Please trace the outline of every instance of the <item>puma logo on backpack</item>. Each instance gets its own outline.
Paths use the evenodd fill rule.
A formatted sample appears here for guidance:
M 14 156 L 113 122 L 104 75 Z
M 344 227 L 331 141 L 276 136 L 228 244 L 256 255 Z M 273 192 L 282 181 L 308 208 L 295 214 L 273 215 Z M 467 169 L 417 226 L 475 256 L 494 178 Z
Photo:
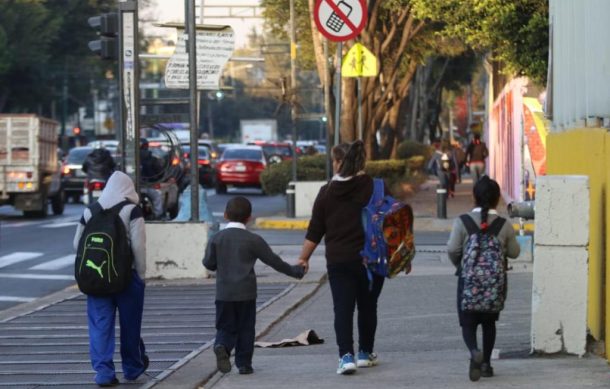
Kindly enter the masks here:
M 374 190 L 368 205 L 364 208 L 362 214 L 365 238 L 365 244 L 361 254 L 369 271 L 388 278 L 392 278 L 404 270 L 410 271 L 410 266 L 415 253 L 413 230 L 413 213 L 410 206 L 399 201 L 388 195 L 384 195 L 384 184 L 382 179 L 374 179 Z
M 463 253 L 460 276 L 463 281 L 463 287 L 460 309 L 465 312 L 475 312 L 498 313 L 504 308 L 506 281 L 506 271 L 501 244 L 497 236 L 501 230 L 506 220 L 500 217 L 496 218 L 486 230 L 480 230 L 474 220 L 468 215 L 459 216 L 468 232 L 469 238 Z
M 131 202 L 124 201 L 111 208 L 103 209 L 98 201 L 90 206 L 91 217 L 86 225 L 79 241 L 75 263 L 75 276 L 79 289 L 85 294 L 95 296 L 106 296 L 121 292 L 126 288 L 131 278 L 133 255 L 129 243 L 126 228 L 119 215 L 122 208 Z

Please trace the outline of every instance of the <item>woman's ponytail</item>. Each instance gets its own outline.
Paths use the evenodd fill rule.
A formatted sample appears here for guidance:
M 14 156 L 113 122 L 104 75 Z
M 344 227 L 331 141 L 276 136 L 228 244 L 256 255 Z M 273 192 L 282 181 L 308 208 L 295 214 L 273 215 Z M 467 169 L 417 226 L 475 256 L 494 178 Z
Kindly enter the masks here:
M 500 189 L 498 183 L 485 175 L 483 175 L 476 184 L 473 189 L 473 193 L 476 205 L 481 208 L 481 224 L 480 226 L 481 230 L 486 230 L 488 226 L 488 218 L 489 210 L 495 208 L 499 202 L 500 194 Z
M 338 173 L 341 177 L 350 177 L 355 175 L 364 169 L 366 162 L 366 153 L 365 149 L 364 144 L 361 140 L 357 140 L 350 144 L 350 145 L 340 166 Z

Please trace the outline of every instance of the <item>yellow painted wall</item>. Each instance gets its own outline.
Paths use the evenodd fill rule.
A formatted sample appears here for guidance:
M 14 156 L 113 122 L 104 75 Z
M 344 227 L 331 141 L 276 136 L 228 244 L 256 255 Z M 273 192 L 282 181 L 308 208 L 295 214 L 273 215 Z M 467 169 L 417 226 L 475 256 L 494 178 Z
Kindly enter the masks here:
M 589 268 L 588 303 L 588 326 L 592 336 L 599 340 L 604 339 L 604 335 L 610 333 L 609 321 L 605 319 L 605 312 L 610 312 L 605 308 L 610 301 L 606 296 L 605 280 L 609 279 L 604 272 L 610 273 L 610 266 L 605 266 L 605 253 L 610 251 L 610 241 L 605 227 L 610 219 L 610 214 L 606 206 L 609 194 L 607 188 L 610 178 L 610 173 L 607 168 L 610 158 L 610 152 L 605 145 L 610 145 L 610 136 L 606 129 L 578 129 L 560 133 L 550 133 L 547 139 L 547 174 L 564 175 L 573 174 L 589 176 L 591 193 L 590 214 Z M 606 340 L 606 347 L 610 348 L 610 341 Z M 610 355 L 608 348 L 605 355 Z

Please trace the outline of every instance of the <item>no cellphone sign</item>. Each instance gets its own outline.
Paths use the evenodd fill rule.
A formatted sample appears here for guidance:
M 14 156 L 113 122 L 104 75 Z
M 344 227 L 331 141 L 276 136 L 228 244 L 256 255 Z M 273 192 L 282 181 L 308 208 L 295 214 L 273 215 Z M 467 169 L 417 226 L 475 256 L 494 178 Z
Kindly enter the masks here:
M 318 29 L 327 39 L 337 42 L 343 42 L 354 38 L 360 34 L 366 25 L 367 19 L 367 9 L 366 0 L 317 0 L 314 10 L 314 19 Z

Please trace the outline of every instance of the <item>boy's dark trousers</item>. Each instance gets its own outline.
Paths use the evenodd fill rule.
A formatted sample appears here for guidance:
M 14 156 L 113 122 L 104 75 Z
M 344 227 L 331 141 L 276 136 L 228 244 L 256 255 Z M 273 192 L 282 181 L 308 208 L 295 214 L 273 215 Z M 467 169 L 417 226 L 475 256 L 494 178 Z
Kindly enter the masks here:
M 215 345 L 224 345 L 229 353 L 235 348 L 235 364 L 238 368 L 252 365 L 252 360 L 254 348 L 255 334 L 256 310 L 256 300 L 240 301 L 216 301 L 216 327 L 217 331 Z

